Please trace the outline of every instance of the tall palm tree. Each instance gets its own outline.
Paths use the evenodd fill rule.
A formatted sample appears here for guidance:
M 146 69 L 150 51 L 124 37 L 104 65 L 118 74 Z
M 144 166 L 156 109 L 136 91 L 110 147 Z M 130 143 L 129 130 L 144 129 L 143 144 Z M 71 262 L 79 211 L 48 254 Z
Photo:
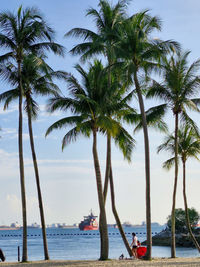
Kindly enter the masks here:
M 191 157 L 195 158 L 199 160 L 198 156 L 200 153 L 200 140 L 196 133 L 192 128 L 187 125 L 182 125 L 178 131 L 178 153 L 179 159 L 181 159 L 183 167 L 183 195 L 184 201 L 186 222 L 188 230 L 189 233 L 194 244 L 200 253 L 200 247 L 192 231 L 190 220 L 189 218 L 188 207 L 186 191 L 186 161 Z M 163 167 L 169 169 L 171 168 L 175 161 L 174 152 L 175 152 L 174 139 L 175 139 L 174 135 L 168 135 L 165 139 L 164 143 L 161 144 L 158 148 L 158 152 L 162 151 L 163 150 L 168 151 L 172 154 L 172 158 L 171 158 L 163 163 Z
M 23 262 L 27 261 L 28 257 L 27 252 L 27 228 L 26 205 L 26 195 L 25 191 L 24 170 L 23 151 L 22 128 L 22 102 L 23 90 L 21 68 L 22 61 L 25 54 L 29 52 L 33 52 L 38 54 L 46 50 L 50 50 L 57 54 L 63 55 L 63 47 L 53 42 L 54 38 L 54 32 L 46 23 L 38 10 L 34 8 L 28 8 L 23 10 L 21 5 L 16 14 L 9 12 L 0 12 L 0 44 L 2 48 L 6 48 L 6 53 L 0 56 L 0 63 L 11 61 L 17 65 L 18 73 L 18 81 L 20 90 L 19 101 L 19 119 L 18 136 L 19 156 L 20 178 L 21 189 L 22 205 L 23 229 L 23 247 L 22 260 Z M 45 258 L 48 259 L 48 254 L 47 252 Z
M 172 258 L 176 257 L 175 244 L 175 214 L 176 196 L 178 173 L 178 140 L 179 118 L 193 126 L 193 127 L 197 132 L 197 128 L 194 122 L 189 116 L 186 111 L 186 107 L 187 109 L 195 111 L 199 111 L 197 106 L 200 104 L 200 99 L 198 98 L 192 99 L 191 97 L 196 95 L 199 89 L 200 84 L 200 80 L 197 74 L 197 70 L 200 65 L 200 60 L 195 61 L 194 63 L 189 66 L 187 60 L 189 52 L 180 53 L 176 56 L 173 55 L 169 58 L 164 58 L 162 63 L 163 77 L 164 81 L 161 83 L 157 83 L 155 80 L 147 95 L 148 98 L 157 97 L 166 102 L 165 106 L 172 110 L 173 114 L 175 118 L 175 137 L 174 141 L 175 151 L 175 176 L 174 183 L 172 207 L 171 218 L 172 222 L 171 233 L 171 256 Z
M 179 46 L 175 42 L 169 41 L 153 40 L 151 36 L 154 30 L 161 30 L 161 20 L 157 17 L 153 17 L 148 14 L 148 10 L 144 10 L 146 11 L 135 14 L 123 22 L 120 28 L 121 33 L 121 37 L 117 45 L 117 57 L 124 62 L 124 67 L 128 75 L 128 79 L 132 80 L 135 86 L 135 89 L 139 103 L 140 111 L 142 118 L 142 122 L 144 138 L 145 158 L 146 189 L 146 214 L 147 236 L 147 252 L 146 256 L 150 261 L 151 257 L 152 244 L 151 229 L 151 207 L 150 184 L 150 164 L 149 141 L 147 125 L 147 121 L 145 111 L 143 96 L 142 97 L 143 89 L 143 84 L 141 77 L 145 75 L 149 75 L 153 70 L 158 70 L 158 65 L 159 59 L 162 54 L 166 54 L 171 48 L 175 48 Z
M 116 4 L 112 6 L 107 0 L 100 0 L 98 6 L 99 10 L 92 8 L 88 8 L 86 15 L 90 16 L 94 19 L 97 31 L 97 32 L 82 28 L 74 28 L 68 32 L 65 36 L 83 37 L 84 42 L 77 45 L 70 52 L 75 55 L 81 55 L 81 59 L 85 60 L 92 57 L 92 56 L 101 54 L 107 59 L 108 65 L 108 79 L 107 83 L 108 85 L 108 90 L 111 86 L 112 65 L 116 62 L 115 53 L 114 51 L 116 42 L 118 39 L 119 26 L 122 20 L 126 16 L 125 13 L 129 1 L 125 0 L 119 0 Z M 107 156 L 104 188 L 104 202 L 106 199 L 109 176 L 111 166 Z M 100 225 L 100 233 L 101 231 L 101 223 Z M 101 213 L 100 215 L 100 222 L 101 220 Z
M 101 113 L 101 106 L 103 103 L 103 94 L 105 91 L 105 85 L 102 74 L 102 66 L 100 62 L 96 61 L 94 65 L 90 64 L 88 72 L 83 69 L 78 63 L 75 68 L 81 76 L 82 80 L 81 85 L 73 75 L 69 75 L 67 79 L 69 93 L 73 97 L 63 97 L 61 96 L 55 97 L 49 101 L 49 110 L 52 112 L 58 109 L 66 111 L 66 110 L 70 109 L 73 114 L 72 116 L 66 117 L 56 122 L 49 127 L 46 133 L 47 136 L 52 130 L 67 127 L 72 127 L 66 134 L 63 139 L 62 144 L 62 149 L 69 143 L 76 140 L 78 136 L 83 135 L 89 137 L 92 133 L 93 139 L 93 144 L 92 148 L 97 188 L 99 206 L 101 217 L 100 225 L 101 229 L 100 235 L 101 243 L 100 260 L 108 260 L 108 240 L 107 223 L 104 202 L 102 181 L 97 149 L 97 134 L 100 130 L 104 132 L 111 127 L 115 128 L 111 120 Z
M 115 47 L 118 41 L 119 35 L 119 27 L 122 21 L 126 16 L 126 11 L 128 4 L 129 0 L 119 0 L 116 4 L 112 6 L 107 0 L 100 0 L 98 5 L 99 11 L 93 8 L 89 8 L 87 11 L 86 16 L 90 16 L 94 19 L 96 27 L 97 32 L 92 31 L 88 29 L 82 28 L 74 28 L 65 34 L 66 37 L 71 36 L 80 38 L 81 36 L 84 40 L 84 42 L 79 44 L 72 48 L 70 52 L 74 55 L 81 55 L 81 58 L 83 61 L 96 55 L 102 55 L 106 58 L 108 67 L 108 90 L 111 86 L 112 80 L 112 74 L 113 66 L 116 62 Z M 108 160 L 105 175 L 104 198 L 106 198 L 106 194 L 108 185 L 109 173 L 110 166 Z
M 37 189 L 42 231 L 43 236 L 44 252 L 45 259 L 49 258 L 48 257 L 48 248 L 46 236 L 46 230 L 44 212 L 40 182 L 39 173 L 36 155 L 34 143 L 33 133 L 32 126 L 32 120 L 37 118 L 39 108 L 38 105 L 33 98 L 33 94 L 45 96 L 46 95 L 54 95 L 58 94 L 58 89 L 56 85 L 52 82 L 52 77 L 60 78 L 67 74 L 62 72 L 54 72 L 44 61 L 40 56 L 40 58 L 36 57 L 32 54 L 29 55 L 24 57 L 22 63 L 22 83 L 24 91 L 23 92 L 23 96 L 25 99 L 25 103 L 24 107 L 26 111 L 28 119 L 28 125 L 30 141 L 31 148 L 34 168 L 36 181 L 36 185 Z M 18 82 L 18 74 L 17 69 L 14 65 L 10 64 L 1 67 L 1 75 L 9 81 L 10 81 L 15 88 L 0 94 L 0 101 L 4 101 L 4 109 L 7 109 L 11 101 L 13 101 L 19 98 L 19 94 L 20 92 Z

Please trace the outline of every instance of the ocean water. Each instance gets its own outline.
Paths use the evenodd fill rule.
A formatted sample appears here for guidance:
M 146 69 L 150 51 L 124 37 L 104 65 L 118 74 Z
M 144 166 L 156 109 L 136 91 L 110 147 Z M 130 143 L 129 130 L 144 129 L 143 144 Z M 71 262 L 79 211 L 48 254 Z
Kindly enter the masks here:
M 47 235 L 48 247 L 50 259 L 67 260 L 77 260 L 98 259 L 100 254 L 100 244 L 99 231 L 81 231 L 78 229 L 66 229 L 58 228 L 50 229 L 47 229 Z M 6 257 L 6 261 L 13 262 L 18 260 L 18 245 L 20 248 L 20 254 L 22 254 L 22 230 L 4 230 L 0 232 L 0 245 Z M 41 229 L 28 229 L 28 260 L 32 261 L 37 260 L 43 260 L 44 258 L 42 236 Z M 129 256 L 125 248 L 118 229 L 109 228 L 109 258 L 116 259 L 123 253 L 127 257 Z M 138 238 L 142 243 L 146 238 L 146 229 L 142 227 L 141 228 L 133 227 L 128 227 L 124 229 L 128 240 L 131 244 L 131 233 L 136 232 Z M 191 248 L 177 248 L 177 257 L 198 257 L 199 255 L 198 250 Z M 152 257 L 170 257 L 170 247 L 163 247 L 153 246 L 152 251 Z M 154 235 L 162 230 L 162 227 L 152 227 L 152 235 Z

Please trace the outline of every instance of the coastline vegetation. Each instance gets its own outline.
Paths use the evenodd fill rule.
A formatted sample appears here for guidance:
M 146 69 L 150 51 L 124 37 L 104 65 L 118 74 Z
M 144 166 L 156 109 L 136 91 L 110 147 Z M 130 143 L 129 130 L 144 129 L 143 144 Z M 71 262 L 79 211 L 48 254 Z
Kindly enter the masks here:
M 151 202 L 151 174 L 148 128 L 153 127 L 164 133 L 168 133 L 168 128 L 163 118 L 169 108 L 174 118 L 174 131 L 158 149 L 160 151 L 165 149 L 172 153 L 172 158 L 164 163 L 165 167 L 170 168 L 175 165 L 173 200 L 171 216 L 171 257 L 175 259 L 175 227 L 176 193 L 179 164 L 179 157 L 182 161 L 183 167 L 183 192 L 187 225 L 191 237 L 200 252 L 200 247 L 193 234 L 189 218 L 185 179 L 186 179 L 185 165 L 188 157 L 198 158 L 199 151 L 199 129 L 186 110 L 199 112 L 200 99 L 197 94 L 200 87 L 200 79 L 198 75 L 200 67 L 200 59 L 189 65 L 188 60 L 189 52 L 184 52 L 178 42 L 171 40 L 163 40 L 152 38 L 152 34 L 157 30 L 161 31 L 161 18 L 151 15 L 149 10 L 142 11 L 128 16 L 128 0 L 119 0 L 114 6 L 108 0 L 99 0 L 98 10 L 90 8 L 86 12 L 86 16 L 91 16 L 94 22 L 95 30 L 81 28 L 74 28 L 65 33 L 65 37 L 80 38 L 82 42 L 75 45 L 69 52 L 80 57 L 80 62 L 76 64 L 75 69 L 80 79 L 64 70 L 55 71 L 47 63 L 47 51 L 59 56 L 65 56 L 65 47 L 55 42 L 55 33 L 45 20 L 38 9 L 20 7 L 16 13 L 6 12 L 0 12 L 0 46 L 7 52 L 0 55 L 0 78 L 7 81 L 12 89 L 0 93 L 0 101 L 4 103 L 4 109 L 9 108 L 10 103 L 17 100 L 19 111 L 18 143 L 23 225 L 23 247 L 22 262 L 28 261 L 27 240 L 27 216 L 23 150 L 23 113 L 27 113 L 30 142 L 36 181 L 44 247 L 44 259 L 49 260 L 44 211 L 36 153 L 34 143 L 32 122 L 36 119 L 39 112 L 39 106 L 34 98 L 38 95 L 48 97 L 47 110 L 52 113 L 58 110 L 66 112 L 66 116 L 49 126 L 46 132 L 46 137 L 55 129 L 68 128 L 62 140 L 62 149 L 82 136 L 93 138 L 92 150 L 100 214 L 100 260 L 107 260 L 109 256 L 109 245 L 105 204 L 107 198 L 108 186 L 110 185 L 111 200 L 113 213 L 121 235 L 130 257 L 132 252 L 123 230 L 115 203 L 114 179 L 112 167 L 111 142 L 112 139 L 122 152 L 126 160 L 131 161 L 133 151 L 136 144 L 133 135 L 128 132 L 126 126 L 131 125 L 135 131 L 142 129 L 144 137 L 146 198 L 146 203 L 147 249 L 146 260 L 152 260 Z M 106 168 L 104 181 L 98 158 L 97 143 L 99 134 L 106 136 Z M 145 111 L 145 100 L 151 98 L 161 100 L 161 104 Z M 67 91 L 64 95 L 55 83 L 55 79 L 64 81 L 67 86 Z M 162 82 L 153 79 L 155 73 L 159 75 Z

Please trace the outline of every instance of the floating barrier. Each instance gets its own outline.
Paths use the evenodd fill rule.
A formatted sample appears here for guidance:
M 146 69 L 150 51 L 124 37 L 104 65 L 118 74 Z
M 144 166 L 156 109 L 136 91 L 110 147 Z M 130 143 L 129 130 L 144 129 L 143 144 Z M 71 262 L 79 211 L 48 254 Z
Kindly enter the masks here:
M 92 236 L 90 235 L 97 236 L 101 234 L 97 233 L 59 233 L 55 234 L 47 233 L 46 235 L 47 237 L 58 236 Z M 22 234 L 15 235 L 7 234 L 1 234 L 0 237 L 22 237 Z M 39 237 L 42 235 L 40 234 L 27 234 L 27 237 Z M 136 235 L 146 235 L 146 232 L 139 232 L 141 233 L 136 232 Z M 121 233 L 117 232 L 115 233 L 108 233 L 108 235 L 118 235 Z M 126 235 L 130 235 L 133 233 L 127 232 L 125 232 Z M 152 235 L 156 235 L 158 233 L 156 232 L 152 232 Z

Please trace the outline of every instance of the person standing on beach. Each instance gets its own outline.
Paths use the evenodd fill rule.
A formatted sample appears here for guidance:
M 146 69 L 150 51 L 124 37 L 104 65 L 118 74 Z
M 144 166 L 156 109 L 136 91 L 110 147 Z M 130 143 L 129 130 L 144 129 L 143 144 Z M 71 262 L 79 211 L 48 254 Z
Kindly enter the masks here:
M 138 239 L 135 233 L 133 231 L 132 235 L 132 239 L 133 237 L 131 245 L 132 249 L 133 256 L 136 258 L 137 258 L 137 245 Z

